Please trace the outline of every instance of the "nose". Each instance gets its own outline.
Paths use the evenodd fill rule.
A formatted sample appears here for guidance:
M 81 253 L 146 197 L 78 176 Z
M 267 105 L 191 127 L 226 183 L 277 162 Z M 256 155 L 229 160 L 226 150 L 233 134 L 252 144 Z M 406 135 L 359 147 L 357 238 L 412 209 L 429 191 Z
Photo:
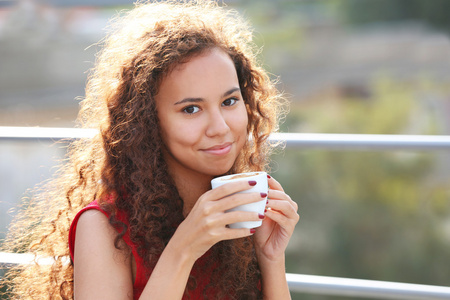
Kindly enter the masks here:
M 206 135 L 209 137 L 220 136 L 227 134 L 230 130 L 230 128 L 224 115 L 222 111 L 218 110 L 211 113 L 209 117 L 209 121 L 207 125 L 206 131 Z

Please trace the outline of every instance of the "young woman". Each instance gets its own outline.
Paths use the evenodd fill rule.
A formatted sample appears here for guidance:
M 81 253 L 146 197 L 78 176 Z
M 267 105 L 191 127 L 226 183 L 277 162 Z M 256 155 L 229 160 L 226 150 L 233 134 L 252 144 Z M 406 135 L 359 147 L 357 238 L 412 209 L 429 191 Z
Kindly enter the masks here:
M 71 147 L 69 161 L 54 180 L 44 188 L 49 191 L 33 202 L 16 222 L 7 245 L 12 251 L 33 251 L 39 256 L 54 256 L 55 262 L 50 266 L 35 265 L 9 274 L 10 298 L 134 299 L 290 299 L 285 276 L 285 250 L 298 220 L 297 205 L 283 190 L 280 184 L 270 176 L 267 208 L 264 215 L 247 212 L 225 212 L 235 206 L 257 201 L 266 196 L 257 193 L 235 194 L 251 187 L 256 182 L 246 181 L 227 184 L 211 191 L 210 179 L 224 174 L 266 170 L 271 146 L 267 138 L 276 129 L 282 106 L 282 99 L 265 72 L 257 64 L 249 30 L 245 22 L 234 12 L 207 1 L 182 3 L 174 2 L 141 4 L 116 21 L 116 27 L 108 36 L 88 84 L 79 119 L 83 127 L 100 129 L 95 138 L 75 142 Z M 261 220 L 263 225 L 255 229 L 230 229 L 228 223 Z M 26 234 L 24 225 L 40 224 L 33 234 Z

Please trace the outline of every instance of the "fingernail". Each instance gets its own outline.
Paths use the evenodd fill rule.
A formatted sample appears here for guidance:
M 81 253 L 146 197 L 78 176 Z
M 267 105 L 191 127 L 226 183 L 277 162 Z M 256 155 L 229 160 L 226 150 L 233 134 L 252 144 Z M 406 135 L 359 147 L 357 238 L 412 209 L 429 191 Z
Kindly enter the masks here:
M 255 181 L 251 180 L 249 181 L 248 182 L 250 186 L 254 186 L 258 183 Z
M 265 209 L 264 212 L 265 214 L 267 211 L 267 209 Z
M 261 192 L 260 194 L 262 198 L 263 198 L 267 197 L 267 193 Z
M 251 234 L 253 234 L 257 231 L 256 230 L 255 228 L 251 228 L 250 231 Z
M 258 214 L 258 216 L 260 219 L 264 219 L 265 216 L 262 214 Z
M 272 177 L 268 174 L 267 173 L 267 178 L 270 179 Z
M 266 205 L 269 203 L 269 200 L 267 198 Z

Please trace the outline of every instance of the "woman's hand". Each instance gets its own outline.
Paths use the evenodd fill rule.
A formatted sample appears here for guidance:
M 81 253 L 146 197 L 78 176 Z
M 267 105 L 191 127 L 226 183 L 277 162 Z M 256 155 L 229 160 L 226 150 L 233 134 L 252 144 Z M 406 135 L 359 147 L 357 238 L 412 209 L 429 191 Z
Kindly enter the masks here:
M 297 223 L 299 219 L 298 210 L 298 206 L 284 191 L 281 185 L 274 179 L 268 176 L 269 187 L 267 208 L 265 214 L 265 218 L 261 226 L 257 228 L 254 237 L 255 246 L 259 261 L 262 262 L 262 260 L 274 261 L 282 259 L 284 262 L 284 253 Z
M 261 201 L 262 194 L 256 193 L 236 194 L 237 192 L 252 188 L 253 183 L 246 181 L 229 183 L 209 191 L 200 196 L 184 221 L 180 224 L 161 255 L 141 296 L 142 299 L 181 299 L 194 263 L 200 257 L 219 241 L 243 237 L 253 234 L 252 229 L 228 229 L 226 225 L 236 222 L 261 220 L 256 212 L 225 212 L 238 205 Z
M 186 218 L 177 229 L 168 246 L 176 247 L 186 253 L 190 253 L 190 259 L 195 261 L 219 241 L 239 238 L 248 236 L 253 234 L 254 230 L 246 228 L 236 229 L 227 228 L 227 225 L 232 223 L 246 221 L 257 221 L 261 220 L 261 216 L 254 212 L 237 211 L 227 212 L 226 211 L 239 205 L 260 201 L 262 196 L 260 193 L 237 193 L 251 188 L 255 183 L 254 181 L 239 181 L 226 184 L 214 189 L 208 191 L 200 197 Z

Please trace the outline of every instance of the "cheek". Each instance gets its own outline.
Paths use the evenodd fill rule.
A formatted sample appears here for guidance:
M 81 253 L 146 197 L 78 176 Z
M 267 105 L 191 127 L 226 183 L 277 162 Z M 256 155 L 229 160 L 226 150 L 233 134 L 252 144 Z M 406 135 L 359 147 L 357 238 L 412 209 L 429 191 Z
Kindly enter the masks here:
M 159 117 L 160 123 L 160 127 L 161 137 L 164 144 L 167 149 L 171 152 L 178 142 L 179 138 L 179 130 L 173 120 L 163 117 Z
M 167 127 L 167 121 L 159 116 L 158 117 L 159 121 L 159 125 L 160 135 L 162 140 L 165 145 L 167 145 L 167 141 L 170 140 L 170 135 L 171 131 L 170 128 Z
M 171 122 L 169 127 L 167 126 L 162 130 L 164 143 L 169 148 L 174 148 L 178 149 L 180 146 L 184 147 L 188 147 L 194 145 L 198 141 L 201 130 L 196 122 L 190 122 L 187 125 L 186 122 Z
M 164 141 L 166 145 L 170 148 L 171 146 L 176 147 L 181 145 L 185 145 L 190 139 L 189 135 L 189 131 L 186 131 L 184 127 L 182 126 L 179 127 L 167 128 L 164 135 Z
M 239 132 L 247 134 L 248 120 L 248 115 L 246 110 L 244 106 L 243 108 L 239 110 L 239 112 L 233 115 L 232 125 L 235 129 L 236 130 L 240 131 Z

